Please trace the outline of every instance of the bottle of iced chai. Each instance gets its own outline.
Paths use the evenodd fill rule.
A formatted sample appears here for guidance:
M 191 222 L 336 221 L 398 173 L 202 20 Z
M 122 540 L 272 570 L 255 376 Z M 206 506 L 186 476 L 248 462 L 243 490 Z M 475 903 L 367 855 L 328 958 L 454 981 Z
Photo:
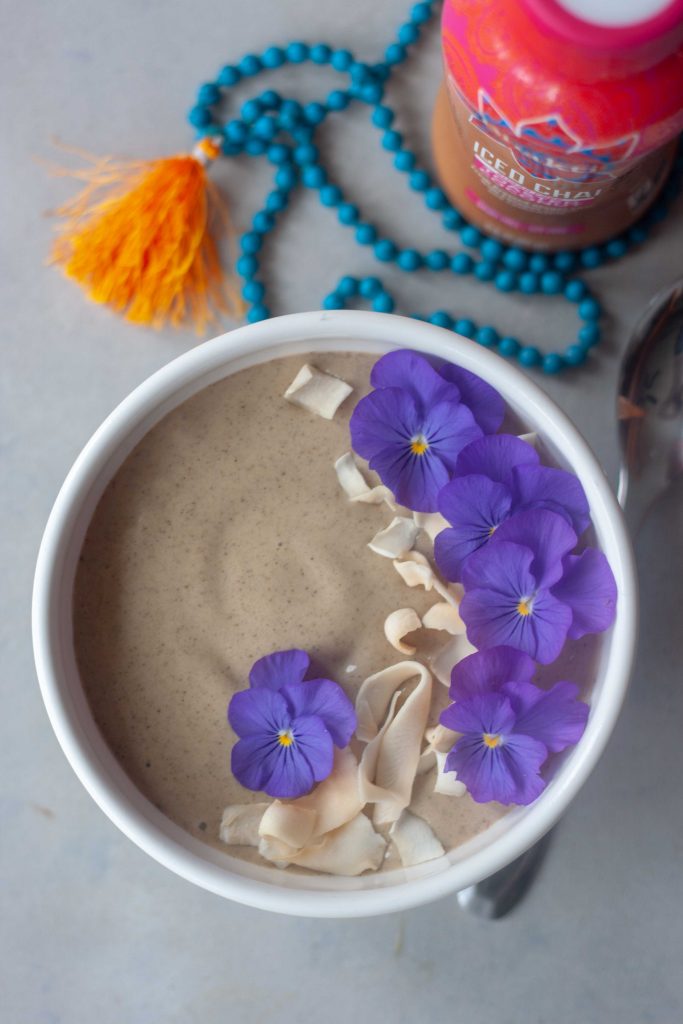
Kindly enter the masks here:
M 466 217 L 487 233 L 528 248 L 551 250 L 578 248 L 608 239 L 635 222 L 653 201 L 666 178 L 683 124 L 683 0 L 445 0 L 442 29 L 446 81 L 434 113 L 434 153 L 443 188 Z

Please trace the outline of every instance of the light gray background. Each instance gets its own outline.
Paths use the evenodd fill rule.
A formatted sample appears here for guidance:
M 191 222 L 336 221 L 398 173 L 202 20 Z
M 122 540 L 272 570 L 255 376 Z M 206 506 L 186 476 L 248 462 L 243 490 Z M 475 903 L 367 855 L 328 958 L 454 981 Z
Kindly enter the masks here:
M 155 1022 L 364 1021 L 376 1020 L 572 1024 L 675 1024 L 683 1015 L 681 880 L 681 768 L 680 595 L 672 561 L 673 507 L 663 508 L 641 537 L 639 566 L 646 571 L 641 649 L 631 696 L 607 754 L 559 829 L 546 866 L 527 902 L 508 920 L 487 924 L 458 912 L 453 898 L 400 916 L 345 922 L 285 919 L 224 902 L 176 878 L 142 854 L 110 824 L 83 790 L 57 747 L 40 700 L 30 648 L 29 609 L 32 571 L 42 529 L 61 481 L 82 445 L 107 413 L 147 375 L 196 342 L 189 333 L 151 332 L 125 325 L 104 309 L 85 303 L 78 289 L 44 264 L 52 230 L 43 213 L 73 191 L 70 183 L 50 178 L 35 157 L 64 163 L 50 137 L 97 152 L 151 158 L 190 146 L 183 118 L 197 87 L 228 61 L 290 39 L 329 40 L 377 60 L 407 10 L 407 0 L 298 0 L 95 0 L 37 0 L 17 5 L 4 0 L 0 68 L 3 113 L 1 212 L 2 406 L 2 693 L 0 758 L 1 1020 L 9 1022 L 132 1024 Z M 576 419 L 613 479 L 617 462 L 613 401 L 619 356 L 635 318 L 653 292 L 681 271 L 681 204 L 643 251 L 590 276 L 610 312 L 607 342 L 586 372 L 545 383 L 552 396 Z M 309 196 L 297 198 L 265 255 L 275 312 L 316 308 L 342 272 L 377 273 L 377 267 Z M 330 121 L 324 132 L 325 160 L 333 175 L 401 244 L 453 244 L 391 169 L 362 108 Z M 495 295 L 491 288 L 446 276 L 398 276 L 379 270 L 404 291 L 403 310 L 444 308 L 488 322 L 549 349 L 564 346 L 576 327 L 570 310 L 559 302 Z M 433 30 L 391 88 L 401 127 L 428 162 L 429 114 L 439 75 L 438 35 Z M 246 226 L 268 184 L 263 162 L 234 161 L 215 170 L 240 226 Z M 270 76 L 272 86 L 306 99 L 321 96 L 337 75 L 308 66 Z

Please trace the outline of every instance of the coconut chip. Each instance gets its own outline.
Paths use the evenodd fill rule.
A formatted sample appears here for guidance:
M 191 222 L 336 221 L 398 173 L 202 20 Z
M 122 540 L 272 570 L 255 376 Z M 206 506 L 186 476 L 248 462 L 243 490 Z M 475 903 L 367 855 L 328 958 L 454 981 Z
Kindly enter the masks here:
M 385 501 L 392 511 L 396 508 L 393 494 L 388 487 L 381 485 L 370 487 L 357 464 L 352 452 L 347 452 L 334 462 L 334 468 L 340 485 L 351 502 L 361 502 L 371 504 L 379 504 Z
M 529 444 L 536 449 L 537 446 L 538 436 L 536 432 L 530 432 L 518 435 L 519 439 Z
M 285 399 L 306 409 L 328 420 L 332 420 L 337 410 L 342 403 L 352 392 L 353 388 L 342 380 L 330 374 L 323 372 L 308 364 L 304 364 L 284 394 Z
M 390 828 L 389 834 L 404 867 L 414 866 L 428 861 L 437 859 L 445 854 L 445 850 L 427 822 L 405 809 L 398 819 Z
M 413 517 L 416 526 L 425 532 L 433 543 L 437 535 L 444 530 L 450 527 L 449 522 L 439 513 L 423 513 L 415 511 Z
M 439 794 L 457 797 L 463 796 L 466 791 L 466 785 L 457 779 L 457 772 L 446 770 L 445 765 L 447 753 L 439 751 L 435 751 L 437 774 L 434 792 Z
M 436 590 L 449 603 L 455 605 L 459 604 L 463 591 L 459 584 L 445 585 L 436 574 L 426 556 L 417 551 L 409 551 L 406 555 L 393 561 L 394 567 L 407 585 L 411 587 L 418 586 L 423 586 L 426 591 Z
M 376 804 L 373 819 L 376 824 L 390 823 L 396 820 L 409 803 L 420 756 L 420 748 L 431 700 L 431 675 L 423 665 L 414 661 L 404 661 L 380 671 L 364 681 L 356 698 L 357 736 L 362 741 L 366 741 L 359 768 L 359 785 L 361 800 Z M 402 688 L 416 677 L 419 682 L 406 698 Z
M 390 613 L 385 620 L 384 627 L 385 636 L 391 645 L 401 653 L 411 656 L 416 653 L 416 647 L 402 642 L 404 636 L 420 628 L 422 624 L 420 618 L 415 610 L 411 608 L 403 608 Z
M 368 817 L 360 812 L 351 821 L 328 833 L 318 842 L 299 851 L 278 840 L 263 836 L 259 845 L 259 854 L 282 868 L 293 864 L 313 870 L 341 876 L 356 876 L 367 870 L 377 870 L 383 861 L 387 843 L 374 829 Z
M 453 635 L 460 635 L 465 633 L 466 628 L 465 624 L 461 618 L 457 607 L 447 602 L 440 602 L 431 606 L 422 617 L 422 625 L 428 629 L 445 631 Z
M 222 817 L 219 834 L 220 839 L 227 844 L 256 847 L 259 843 L 259 825 L 264 813 L 271 806 L 267 803 L 254 803 L 242 805 L 231 805 L 225 808 Z
M 385 557 L 394 559 L 404 556 L 412 549 L 418 534 L 419 529 L 412 519 L 406 517 L 396 516 L 386 528 L 378 532 L 369 543 L 368 547 L 374 552 Z
M 468 640 L 466 634 L 453 636 L 430 660 L 430 666 L 439 681 L 446 686 L 450 686 L 452 668 L 461 660 L 477 650 Z

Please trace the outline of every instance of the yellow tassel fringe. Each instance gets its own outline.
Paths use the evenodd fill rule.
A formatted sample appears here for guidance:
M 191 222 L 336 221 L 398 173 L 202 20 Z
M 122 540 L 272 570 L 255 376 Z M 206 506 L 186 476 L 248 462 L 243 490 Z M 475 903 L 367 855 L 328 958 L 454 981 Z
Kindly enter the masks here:
M 207 179 L 205 164 L 218 155 L 218 147 L 211 139 L 202 140 L 191 155 L 180 155 L 148 162 L 116 163 L 110 158 L 88 157 L 93 166 L 79 171 L 59 171 L 87 182 L 81 193 L 54 212 L 66 220 L 53 248 L 51 262 L 60 264 L 67 276 L 78 282 L 93 301 L 109 305 L 131 322 L 160 328 L 166 323 L 177 326 L 189 320 L 201 334 L 219 313 L 241 315 L 245 309 L 235 286 L 224 278 L 215 241 L 209 229 L 210 220 L 229 230 L 229 222 L 216 190 Z

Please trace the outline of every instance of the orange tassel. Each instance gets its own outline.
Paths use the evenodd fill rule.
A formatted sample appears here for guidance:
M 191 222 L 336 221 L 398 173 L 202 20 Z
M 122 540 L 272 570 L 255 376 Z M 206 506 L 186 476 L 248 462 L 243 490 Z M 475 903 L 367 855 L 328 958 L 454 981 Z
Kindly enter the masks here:
M 154 161 L 116 164 L 111 158 L 90 158 L 94 166 L 77 172 L 62 171 L 87 182 L 82 192 L 55 212 L 66 220 L 54 246 L 51 261 L 63 267 L 65 274 L 79 283 L 93 301 L 109 305 L 130 321 L 159 328 L 168 322 L 176 327 L 188 319 L 201 334 L 221 313 L 239 315 L 245 310 L 235 286 L 224 279 L 216 243 L 209 228 L 210 205 L 223 215 L 219 220 L 230 229 L 224 206 L 206 174 L 206 164 L 217 157 L 221 149 L 212 139 L 202 138 L 191 155 L 180 155 Z

